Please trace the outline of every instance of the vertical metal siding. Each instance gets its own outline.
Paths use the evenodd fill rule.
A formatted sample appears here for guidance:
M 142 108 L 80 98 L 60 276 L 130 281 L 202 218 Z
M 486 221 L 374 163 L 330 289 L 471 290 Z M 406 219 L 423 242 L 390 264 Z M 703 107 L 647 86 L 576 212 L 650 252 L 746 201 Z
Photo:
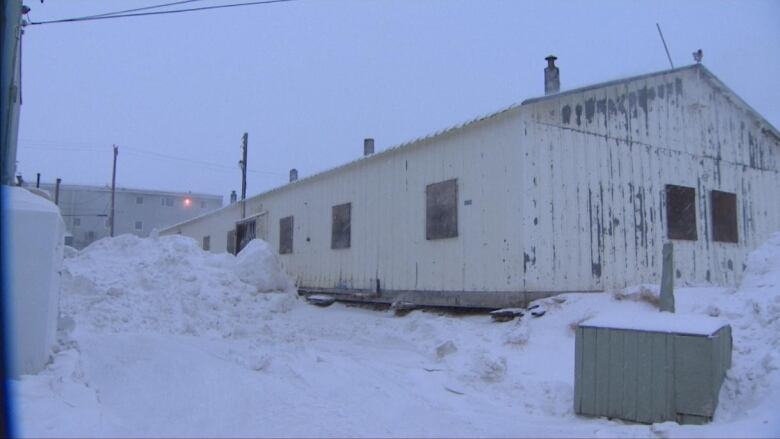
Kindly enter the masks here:
M 747 113 L 692 69 L 672 72 L 535 102 L 391 152 L 373 156 L 338 170 L 248 200 L 248 212 L 268 210 L 269 242 L 278 247 L 278 218 L 295 215 L 294 253 L 281 256 L 284 266 L 304 287 L 374 289 L 377 277 L 385 290 L 472 291 L 547 291 L 599 290 L 658 280 L 661 245 L 666 239 L 664 185 L 677 184 L 696 188 L 698 241 L 676 241 L 676 258 L 681 281 L 733 284 L 739 281 L 746 254 L 780 227 L 780 207 L 775 195 L 780 187 L 778 142 L 765 135 Z M 454 178 L 458 181 L 458 238 L 425 240 L 425 185 Z M 738 197 L 739 244 L 711 242 L 709 190 L 733 191 Z M 205 219 L 180 226 L 182 233 L 199 239 L 204 234 L 212 235 L 214 252 L 225 249 L 225 234 L 236 218 L 230 208 Z M 331 206 L 353 202 L 351 248 L 330 250 Z

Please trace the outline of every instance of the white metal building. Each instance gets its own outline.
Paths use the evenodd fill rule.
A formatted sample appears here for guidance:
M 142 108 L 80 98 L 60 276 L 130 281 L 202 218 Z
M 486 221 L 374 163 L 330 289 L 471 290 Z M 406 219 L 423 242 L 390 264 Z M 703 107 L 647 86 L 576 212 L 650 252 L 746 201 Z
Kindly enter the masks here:
M 223 199 L 221 195 L 125 188 L 117 186 L 115 194 L 115 235 L 127 233 L 145 237 L 154 229 L 160 229 L 222 207 Z M 62 184 L 59 189 L 58 204 L 68 232 L 66 239 L 68 245 L 81 249 L 89 244 L 110 234 L 111 186 L 67 185 Z M 56 185 L 51 183 L 41 183 L 40 188 L 46 190 L 50 195 L 51 200 L 55 199 Z
M 599 291 L 660 280 L 662 244 L 671 239 L 675 245 L 676 274 L 679 282 L 733 284 L 739 280 L 747 253 L 780 228 L 780 133 L 700 64 L 610 82 L 558 93 L 554 57 L 545 72 L 549 93 L 495 113 L 254 196 L 246 201 L 246 220 L 240 221 L 240 202 L 169 228 L 161 233 L 178 233 L 209 242 L 211 251 L 233 251 L 247 235 L 263 238 L 279 248 L 281 261 L 303 292 L 322 291 L 379 301 L 407 300 L 421 304 L 489 307 L 521 304 L 541 296 L 568 291 Z

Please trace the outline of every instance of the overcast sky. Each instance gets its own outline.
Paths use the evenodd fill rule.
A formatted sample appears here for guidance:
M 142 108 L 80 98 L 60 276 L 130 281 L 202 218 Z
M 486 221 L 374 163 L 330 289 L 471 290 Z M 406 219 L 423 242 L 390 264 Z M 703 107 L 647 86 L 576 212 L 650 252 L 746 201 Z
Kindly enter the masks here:
M 118 186 L 213 193 L 227 196 L 232 189 L 240 190 L 240 138 L 249 132 L 249 195 L 286 183 L 289 168 L 296 167 L 301 178 L 360 157 L 363 137 L 375 137 L 378 151 L 543 93 L 544 56 L 557 54 L 564 89 L 670 68 L 655 26 L 660 22 L 676 67 L 692 64 L 692 51 L 703 48 L 705 65 L 773 124 L 780 128 L 780 1 L 552 2 L 428 0 L 385 1 L 301 0 L 295 2 L 179 14 L 26 27 L 23 49 L 23 99 L 17 168 L 29 182 L 41 171 L 45 182 L 61 176 L 64 183 L 109 184 L 111 179 L 111 144 L 119 145 Z M 95 14 L 171 1 L 89 0 L 26 0 L 33 21 Z M 236 1 L 203 0 L 179 7 L 231 3 Z

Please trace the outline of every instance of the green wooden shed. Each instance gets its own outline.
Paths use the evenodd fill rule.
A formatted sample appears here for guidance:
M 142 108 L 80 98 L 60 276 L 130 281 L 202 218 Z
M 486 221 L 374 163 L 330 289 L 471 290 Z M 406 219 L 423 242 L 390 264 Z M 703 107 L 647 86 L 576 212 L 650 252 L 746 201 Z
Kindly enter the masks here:
M 701 424 L 711 420 L 717 406 L 719 391 L 726 372 L 730 368 L 732 347 L 731 327 L 721 320 L 705 316 L 676 314 L 661 312 L 620 316 L 597 317 L 581 323 L 576 330 L 574 409 L 579 415 L 602 416 L 644 423 L 674 421 L 684 424 Z

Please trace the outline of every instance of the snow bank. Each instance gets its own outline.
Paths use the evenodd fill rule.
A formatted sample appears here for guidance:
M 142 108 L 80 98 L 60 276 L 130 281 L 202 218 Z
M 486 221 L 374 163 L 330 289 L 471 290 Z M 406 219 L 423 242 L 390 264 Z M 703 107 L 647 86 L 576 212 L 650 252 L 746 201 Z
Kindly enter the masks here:
M 780 287 L 780 233 L 775 233 L 767 242 L 755 251 L 750 254 L 747 261 L 747 267 L 740 288 L 741 290 L 764 289 L 775 289 Z
M 243 281 L 254 286 L 260 291 L 270 291 L 287 290 L 293 287 L 288 277 L 284 274 L 274 251 L 268 243 L 259 239 L 254 239 L 244 248 L 239 253 L 236 258 L 236 274 Z
M 266 246 L 254 244 L 251 251 L 237 258 L 228 254 L 214 254 L 202 251 L 195 240 L 181 236 L 167 236 L 154 239 L 143 239 L 130 234 L 100 240 L 64 260 L 63 283 L 64 293 L 61 304 L 61 312 L 74 318 L 77 328 L 83 326 L 89 331 L 108 332 L 138 332 L 149 331 L 173 334 L 236 336 L 246 334 L 259 326 L 258 322 L 271 318 L 274 313 L 288 311 L 295 299 L 291 290 L 283 294 L 259 294 L 260 289 L 285 291 L 290 284 L 273 259 L 267 255 Z
M 739 291 L 728 288 L 677 288 L 676 298 L 677 315 L 717 317 L 731 325 L 734 342 L 733 365 L 726 378 L 713 423 L 701 426 L 666 423 L 651 426 L 575 416 L 573 409 L 574 327 L 590 318 L 622 316 L 639 320 L 660 314 L 654 301 L 656 286 L 632 287 L 618 295 L 603 293 L 567 294 L 535 301 L 546 313 L 536 319 L 530 313 L 509 323 L 493 323 L 488 315 L 457 316 L 417 310 L 405 316 L 336 304 L 325 309 L 296 303 L 291 293 L 259 293 L 260 284 L 241 274 L 239 258 L 204 253 L 194 241 L 178 236 L 147 240 L 126 236 L 96 243 L 65 260 L 63 306 L 77 323 L 52 364 L 43 372 L 12 383 L 20 405 L 23 436 L 190 436 L 299 437 L 348 436 L 395 437 L 487 436 L 580 437 L 780 436 L 780 282 L 774 281 L 780 273 L 780 247 L 775 237 L 750 257 L 747 279 Z M 266 253 L 263 245 L 252 245 L 261 260 Z

